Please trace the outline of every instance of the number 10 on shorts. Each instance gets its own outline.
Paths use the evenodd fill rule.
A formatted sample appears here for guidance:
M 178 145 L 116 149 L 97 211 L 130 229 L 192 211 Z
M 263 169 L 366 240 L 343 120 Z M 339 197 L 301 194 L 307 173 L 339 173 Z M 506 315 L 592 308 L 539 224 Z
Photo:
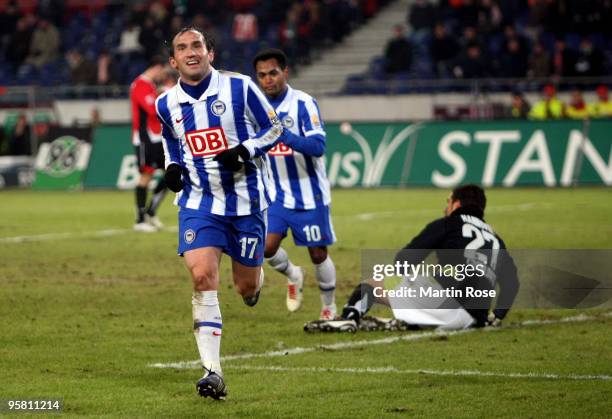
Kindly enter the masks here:
M 258 238 L 256 238 L 242 237 L 239 241 L 241 244 L 241 257 L 246 257 L 248 251 L 248 258 L 252 259 L 254 256 L 255 250 L 258 242 Z
M 318 225 L 307 225 L 301 230 L 303 230 L 306 236 L 306 240 L 309 242 L 317 242 L 321 240 L 321 234 L 320 229 Z

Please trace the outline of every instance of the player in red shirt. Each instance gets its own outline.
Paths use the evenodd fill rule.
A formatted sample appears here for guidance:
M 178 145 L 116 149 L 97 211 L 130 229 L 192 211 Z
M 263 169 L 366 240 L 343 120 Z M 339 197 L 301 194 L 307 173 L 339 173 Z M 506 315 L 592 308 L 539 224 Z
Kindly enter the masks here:
M 155 110 L 155 101 L 159 92 L 158 87 L 168 77 L 167 62 L 162 56 L 155 56 L 150 61 L 146 70 L 133 81 L 130 87 L 130 96 L 132 115 L 132 142 L 134 146 L 140 173 L 139 181 L 135 190 L 137 213 L 137 218 L 133 230 L 143 232 L 154 232 L 164 227 L 156 215 L 156 211 L 167 191 L 165 182 L 162 177 L 154 190 L 150 201 L 147 206 L 147 191 L 155 170 L 164 169 L 164 156 L 161 133 L 162 129 Z

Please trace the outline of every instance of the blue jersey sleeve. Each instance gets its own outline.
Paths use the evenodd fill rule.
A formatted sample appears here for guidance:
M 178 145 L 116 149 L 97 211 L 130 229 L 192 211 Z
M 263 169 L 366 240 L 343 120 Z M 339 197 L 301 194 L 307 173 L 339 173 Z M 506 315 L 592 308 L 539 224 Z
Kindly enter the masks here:
M 319 157 L 325 153 L 326 143 L 326 135 L 323 127 L 323 123 L 320 116 L 320 112 L 315 100 L 311 98 L 308 100 L 298 100 L 298 115 L 300 130 L 304 135 L 300 136 L 286 130 L 282 140 L 286 145 L 299 152 L 310 156 Z
M 166 96 L 161 96 L 156 102 L 156 113 L 162 127 L 162 141 L 165 159 L 165 169 L 171 164 L 181 164 L 180 141 L 174 133 L 171 123 L 170 113 L 168 109 Z
M 306 137 L 299 136 L 286 129 L 281 140 L 281 141 L 294 150 L 306 155 L 316 157 L 320 157 L 324 155 L 326 146 L 325 141 L 325 137 L 317 134 Z
M 255 125 L 260 129 L 254 137 L 242 142 L 242 146 L 246 147 L 252 157 L 258 157 L 263 155 L 277 143 L 281 136 L 283 131 L 282 125 L 276 113 L 263 94 L 250 79 L 247 86 L 246 100 L 248 113 Z

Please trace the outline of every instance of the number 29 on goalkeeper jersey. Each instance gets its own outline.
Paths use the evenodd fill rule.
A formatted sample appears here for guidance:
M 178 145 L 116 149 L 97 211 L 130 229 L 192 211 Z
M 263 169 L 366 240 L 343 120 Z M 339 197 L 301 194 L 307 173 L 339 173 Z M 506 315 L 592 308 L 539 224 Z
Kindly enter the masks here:
M 194 99 L 183 90 L 179 83 L 156 100 L 157 114 L 161 122 L 166 167 L 173 163 L 179 164 L 185 170 L 183 191 L 177 197 L 178 206 L 221 216 L 244 216 L 265 210 L 269 204 L 268 177 L 265 153 L 274 146 L 282 133 L 282 125 L 274 110 L 256 85 L 247 76 L 213 69 L 209 86 L 199 99 Z M 252 158 L 236 173 L 224 168 L 213 158 L 219 153 L 238 144 L 246 146 Z

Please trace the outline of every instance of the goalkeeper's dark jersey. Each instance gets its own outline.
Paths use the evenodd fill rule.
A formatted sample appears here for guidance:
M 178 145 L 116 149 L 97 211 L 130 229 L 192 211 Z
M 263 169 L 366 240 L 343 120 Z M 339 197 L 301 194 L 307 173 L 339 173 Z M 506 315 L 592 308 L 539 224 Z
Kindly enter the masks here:
M 462 207 L 456 210 L 449 216 L 433 221 L 399 252 L 396 259 L 416 265 L 422 261 L 433 251 L 437 252 L 438 259 L 437 263 L 444 264 L 472 263 L 469 255 L 473 255 L 486 263 L 488 272 L 486 280 L 472 278 L 459 282 L 455 281 L 451 283 L 437 279 L 443 287 L 454 286 L 475 286 L 479 288 L 497 289 L 498 295 L 494 312 L 497 318 L 503 319 L 514 301 L 519 287 L 516 267 L 513 260 L 506 251 L 493 251 L 497 249 L 506 249 L 504 242 L 482 218 L 482 213 L 478 208 Z M 482 307 L 482 300 L 478 308 L 471 307 L 468 301 L 456 298 L 476 320 L 478 325 L 482 325 L 487 320 L 488 308 Z M 464 252 L 445 252 L 446 249 L 464 249 Z

